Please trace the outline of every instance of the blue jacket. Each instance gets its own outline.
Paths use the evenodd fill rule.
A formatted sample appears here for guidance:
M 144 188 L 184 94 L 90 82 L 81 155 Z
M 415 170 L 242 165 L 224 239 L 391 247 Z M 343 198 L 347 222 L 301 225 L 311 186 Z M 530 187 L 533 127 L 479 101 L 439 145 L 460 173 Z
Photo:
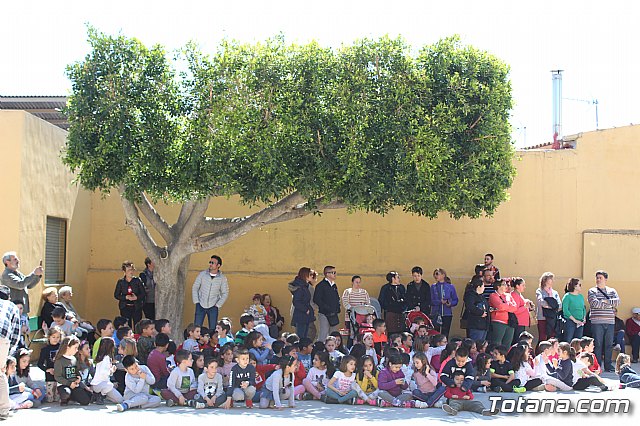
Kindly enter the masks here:
M 457 306 L 458 302 L 458 297 L 455 288 L 452 284 L 444 282 L 439 282 L 431 285 L 431 302 L 432 308 L 431 312 L 433 316 L 441 315 L 442 316 L 453 316 L 451 308 Z M 447 299 L 451 302 L 451 307 L 441 304 L 442 299 Z
M 302 323 L 300 324 L 309 323 L 315 321 L 314 311 L 311 305 L 311 292 L 309 288 L 309 283 L 297 277 L 290 283 L 288 287 L 293 296 L 293 300 L 292 302 L 294 309 L 292 319 L 293 324 Z

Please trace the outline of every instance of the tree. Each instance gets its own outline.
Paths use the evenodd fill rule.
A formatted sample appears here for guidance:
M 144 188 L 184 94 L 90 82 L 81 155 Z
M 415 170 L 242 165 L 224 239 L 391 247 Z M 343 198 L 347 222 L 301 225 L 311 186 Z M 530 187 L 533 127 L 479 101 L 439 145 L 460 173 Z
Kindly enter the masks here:
M 189 44 L 171 60 L 161 46 L 147 48 L 136 39 L 102 34 L 90 27 L 89 40 L 92 50 L 82 61 L 67 67 L 73 90 L 66 111 L 71 126 L 62 159 L 85 189 L 107 193 L 119 191 L 126 219 L 148 256 L 157 264 L 158 315 L 182 324 L 185 278 L 190 255 L 220 247 L 257 227 L 298 218 L 328 209 L 344 208 L 384 214 L 397 205 L 406 211 L 431 218 L 445 210 L 454 217 L 491 215 L 506 196 L 515 173 L 508 117 L 512 105 L 507 66 L 489 54 L 461 44 L 455 37 L 424 47 L 413 57 L 403 39 L 362 40 L 339 49 L 324 48 L 313 42 L 305 45 L 286 44 L 282 36 L 253 45 L 224 41 L 213 55 L 203 55 L 195 44 Z M 238 195 L 244 204 L 261 208 L 245 218 L 205 217 L 211 197 Z M 153 207 L 159 201 L 182 203 L 178 220 L 170 225 Z M 155 241 L 141 217 L 157 231 L 163 241 Z

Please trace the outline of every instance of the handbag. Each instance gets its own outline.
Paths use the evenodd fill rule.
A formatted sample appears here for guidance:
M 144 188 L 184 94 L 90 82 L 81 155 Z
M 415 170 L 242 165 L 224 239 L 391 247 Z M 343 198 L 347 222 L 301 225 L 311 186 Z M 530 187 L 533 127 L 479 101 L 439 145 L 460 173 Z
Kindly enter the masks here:
M 530 321 L 529 325 L 531 326 L 536 325 L 538 324 L 537 315 L 535 310 L 531 310 L 530 312 L 529 310 L 529 317 Z
M 327 319 L 330 326 L 333 327 L 338 325 L 339 323 L 339 319 L 338 314 L 334 313 L 333 314 L 329 314 L 325 315 Z
M 468 322 L 466 316 L 467 318 L 466 306 L 464 302 L 463 301 L 463 305 L 460 318 L 460 328 L 463 329 L 467 329 L 468 327 Z
M 516 313 L 508 312 L 508 326 L 514 328 L 518 327 L 518 320 L 516 315 L 514 314 Z

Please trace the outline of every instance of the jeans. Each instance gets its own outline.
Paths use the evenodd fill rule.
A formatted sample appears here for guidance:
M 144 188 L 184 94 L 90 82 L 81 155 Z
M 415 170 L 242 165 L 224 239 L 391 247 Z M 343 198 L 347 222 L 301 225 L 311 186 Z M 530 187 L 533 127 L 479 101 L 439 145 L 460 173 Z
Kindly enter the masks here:
M 603 370 L 612 370 L 613 366 L 611 362 L 612 351 L 614 336 L 614 324 L 592 324 L 591 327 L 594 340 L 594 353 L 597 358 L 600 365 Z
M 358 392 L 352 389 L 347 393 L 345 395 L 341 395 L 329 388 L 327 388 L 326 391 L 326 396 L 330 398 L 334 399 L 338 401 L 338 403 L 344 403 L 349 401 L 354 398 L 358 397 Z
M 486 340 L 487 332 L 487 330 L 472 329 L 468 329 L 468 334 L 469 338 L 475 341 L 484 340 Z
M 194 323 L 199 326 L 203 326 L 205 314 L 208 318 L 209 329 L 215 329 L 217 324 L 218 314 L 218 306 L 213 306 L 209 308 L 204 308 L 197 302 L 196 306 Z
M 577 325 L 572 319 L 567 319 L 564 330 L 564 341 L 570 343 L 571 343 L 572 339 L 576 338 L 580 338 L 583 336 L 584 326 L 577 327 Z

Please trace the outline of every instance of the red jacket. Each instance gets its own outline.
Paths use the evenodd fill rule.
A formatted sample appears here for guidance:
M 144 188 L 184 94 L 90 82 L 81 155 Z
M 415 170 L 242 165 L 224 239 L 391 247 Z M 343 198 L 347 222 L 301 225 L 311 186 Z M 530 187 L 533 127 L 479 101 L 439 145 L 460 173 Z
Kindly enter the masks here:
M 529 310 L 521 294 L 516 291 L 510 292 L 510 294 L 515 302 L 517 307 L 515 314 L 518 319 L 518 325 L 527 327 L 530 325 L 530 321 Z
M 265 377 L 269 371 L 275 370 L 277 366 L 276 364 L 263 364 L 261 365 L 257 365 L 256 368 L 255 386 L 256 390 L 260 390 L 263 386 L 265 382 Z
M 505 293 L 501 295 L 497 292 L 490 294 L 489 301 L 490 307 L 496 309 L 495 311 L 491 312 L 491 321 L 500 323 L 504 324 L 508 324 L 508 312 L 514 313 L 517 311 L 517 307 L 516 303 L 510 293 Z
M 298 368 L 295 373 L 294 380 L 294 386 L 298 386 L 302 384 L 302 381 L 306 378 L 307 374 L 306 370 L 304 366 L 300 361 L 298 364 Z
M 473 400 L 474 398 L 473 394 L 470 389 L 465 392 L 461 388 L 457 387 L 447 387 L 445 392 L 444 395 L 445 397 L 450 399 L 454 396 L 452 395 L 457 395 L 458 399 L 462 400 L 464 396 L 469 396 L 469 400 Z
M 627 335 L 631 338 L 634 336 L 638 335 L 640 332 L 640 326 L 632 319 L 634 318 L 628 318 L 626 322 L 625 327 L 625 331 Z

